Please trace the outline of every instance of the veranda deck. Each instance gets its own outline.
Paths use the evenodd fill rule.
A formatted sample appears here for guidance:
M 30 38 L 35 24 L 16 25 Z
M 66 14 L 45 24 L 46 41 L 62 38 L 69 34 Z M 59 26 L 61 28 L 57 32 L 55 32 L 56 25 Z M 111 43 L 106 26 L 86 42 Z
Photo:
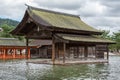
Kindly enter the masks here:
M 108 60 L 106 59 L 84 59 L 80 60 L 76 59 L 72 60 L 66 60 L 64 64 L 62 60 L 55 60 L 54 64 L 53 61 L 50 59 L 29 59 L 31 60 L 27 60 L 26 63 L 30 63 L 39 64 L 43 64 L 56 65 L 68 65 L 81 64 L 89 64 L 102 63 L 108 63 Z

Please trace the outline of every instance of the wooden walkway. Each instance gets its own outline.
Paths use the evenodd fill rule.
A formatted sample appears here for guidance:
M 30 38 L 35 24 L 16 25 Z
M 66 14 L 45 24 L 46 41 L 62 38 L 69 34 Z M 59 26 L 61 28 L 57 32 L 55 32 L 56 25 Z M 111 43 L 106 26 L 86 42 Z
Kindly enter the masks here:
M 27 60 L 26 63 L 31 63 L 40 64 L 44 64 L 57 65 L 67 65 L 80 64 L 89 64 L 102 63 L 108 63 L 108 60 L 104 59 L 100 59 L 90 60 L 66 60 L 64 64 L 62 60 L 57 60 L 53 63 L 51 59 L 29 59 L 31 60 Z

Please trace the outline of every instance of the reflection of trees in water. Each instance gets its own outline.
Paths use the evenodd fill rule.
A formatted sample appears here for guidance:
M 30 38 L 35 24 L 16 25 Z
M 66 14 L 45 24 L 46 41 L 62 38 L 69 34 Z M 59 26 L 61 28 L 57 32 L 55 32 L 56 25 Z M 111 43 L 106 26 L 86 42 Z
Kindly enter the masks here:
M 107 79 L 107 77 L 109 73 L 106 71 L 109 71 L 105 68 L 107 68 L 107 64 L 82 64 L 80 65 L 66 66 L 53 66 L 53 70 L 48 75 L 42 76 L 45 78 L 43 79 L 52 80 L 50 79 L 58 80 L 62 80 L 66 79 L 70 80 L 83 79 L 92 79 L 90 80 L 94 79 L 92 80 L 96 79 L 95 80 Z
M 76 80 L 83 79 L 98 80 L 107 80 L 107 75 L 108 77 L 109 73 L 107 69 L 107 66 L 109 65 L 105 64 L 82 64 L 78 65 L 73 65 L 65 66 L 49 65 L 50 66 L 46 65 L 42 66 L 43 67 L 39 66 L 37 67 L 39 68 L 32 69 L 32 66 L 31 68 L 29 64 L 29 71 L 28 69 L 29 74 L 27 74 L 29 79 L 30 80 L 34 79 L 35 80 L 74 80 L 78 79 Z
M 75 65 L 71 66 L 53 66 L 53 67 L 50 71 L 49 70 L 47 74 L 43 75 L 40 79 L 45 80 L 60 80 L 69 79 L 73 79 L 75 77 L 89 78 L 90 77 L 90 73 L 89 66 L 87 65 Z
M 108 70 L 109 72 L 108 68 L 108 64 L 92 64 L 91 69 L 92 78 L 96 80 L 107 80 L 107 78 L 109 74 Z
M 26 66 L 26 76 L 27 80 L 47 80 L 43 78 L 48 76 L 45 76 L 50 73 L 52 68 L 51 69 L 52 66 L 51 65 L 37 64 L 27 63 Z
M 19 80 L 120 80 L 120 75 L 119 77 L 120 71 L 120 56 L 114 56 L 110 57 L 112 61 L 112 63 L 110 60 L 109 64 L 81 64 L 77 65 L 63 66 L 50 65 L 36 64 L 31 64 L 33 63 L 26 64 L 26 60 L 0 60 L 0 72 L 1 70 L 0 78 L 6 80 L 16 80 L 14 79 Z

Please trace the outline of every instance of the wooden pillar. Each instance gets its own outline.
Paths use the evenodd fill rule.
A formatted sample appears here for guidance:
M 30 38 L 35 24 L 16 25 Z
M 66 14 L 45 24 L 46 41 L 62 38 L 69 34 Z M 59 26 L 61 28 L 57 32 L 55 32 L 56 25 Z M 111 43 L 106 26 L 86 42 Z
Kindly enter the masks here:
M 79 53 L 80 55 L 79 50 L 79 46 L 77 46 L 77 58 L 79 58 Z
M 16 49 L 13 49 L 13 58 L 17 57 L 15 56 L 16 54 Z
M 66 43 L 63 43 L 63 63 L 65 63 L 65 59 L 66 49 Z
M 92 52 L 91 53 L 93 58 L 95 58 L 95 55 L 94 46 L 90 47 L 92 48 Z
M 53 36 L 52 38 L 52 57 L 53 65 L 55 62 L 55 41 Z
M 58 43 L 56 49 L 57 47 L 56 51 L 57 49 L 57 53 L 56 53 L 58 61 L 60 58 L 60 52 L 61 54 L 60 50 L 60 46 L 61 48 L 60 43 Z
M 22 49 L 20 49 L 20 55 L 22 55 Z
M 28 59 L 28 47 L 29 45 L 28 46 L 29 42 L 28 44 L 29 40 L 30 39 L 26 38 L 26 59 Z
M 109 60 L 109 49 L 107 44 L 107 60 Z
M 8 55 L 7 51 L 8 53 L 8 49 L 5 49 L 5 53 L 6 57 Z
M 28 57 L 30 60 L 30 48 L 28 48 Z
M 96 45 L 95 48 L 95 60 L 97 58 L 97 54 Z
M 88 57 L 88 46 L 85 46 L 84 49 L 84 56 L 85 58 Z
M 3 49 L 1 47 L 1 56 L 3 59 Z
M 6 55 L 4 47 L 3 50 L 3 59 L 6 59 Z
M 55 45 L 56 49 L 55 51 L 56 55 L 55 53 L 56 60 L 58 57 L 58 44 Z

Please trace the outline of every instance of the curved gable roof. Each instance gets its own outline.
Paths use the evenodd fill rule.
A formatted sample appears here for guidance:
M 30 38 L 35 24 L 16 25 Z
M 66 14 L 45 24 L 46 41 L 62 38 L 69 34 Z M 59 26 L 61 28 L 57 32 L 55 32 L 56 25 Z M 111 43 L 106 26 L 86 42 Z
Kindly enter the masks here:
M 53 30 L 53 31 L 57 31 L 62 30 L 60 31 L 65 31 L 73 33 L 78 33 L 82 34 L 80 33 L 91 34 L 99 34 L 103 33 L 98 30 L 88 25 L 81 20 L 79 16 L 65 13 L 58 12 L 46 10 L 45 9 L 41 9 L 29 6 L 28 7 L 22 20 L 16 28 L 17 29 L 15 29 L 10 33 L 18 35 L 24 35 L 28 33 L 26 32 L 28 32 L 34 27 L 36 26 L 32 26 L 30 23 L 31 23 L 31 22 L 35 24 L 37 26 L 40 26 L 44 28 L 46 27 L 47 29 L 47 27 Z

